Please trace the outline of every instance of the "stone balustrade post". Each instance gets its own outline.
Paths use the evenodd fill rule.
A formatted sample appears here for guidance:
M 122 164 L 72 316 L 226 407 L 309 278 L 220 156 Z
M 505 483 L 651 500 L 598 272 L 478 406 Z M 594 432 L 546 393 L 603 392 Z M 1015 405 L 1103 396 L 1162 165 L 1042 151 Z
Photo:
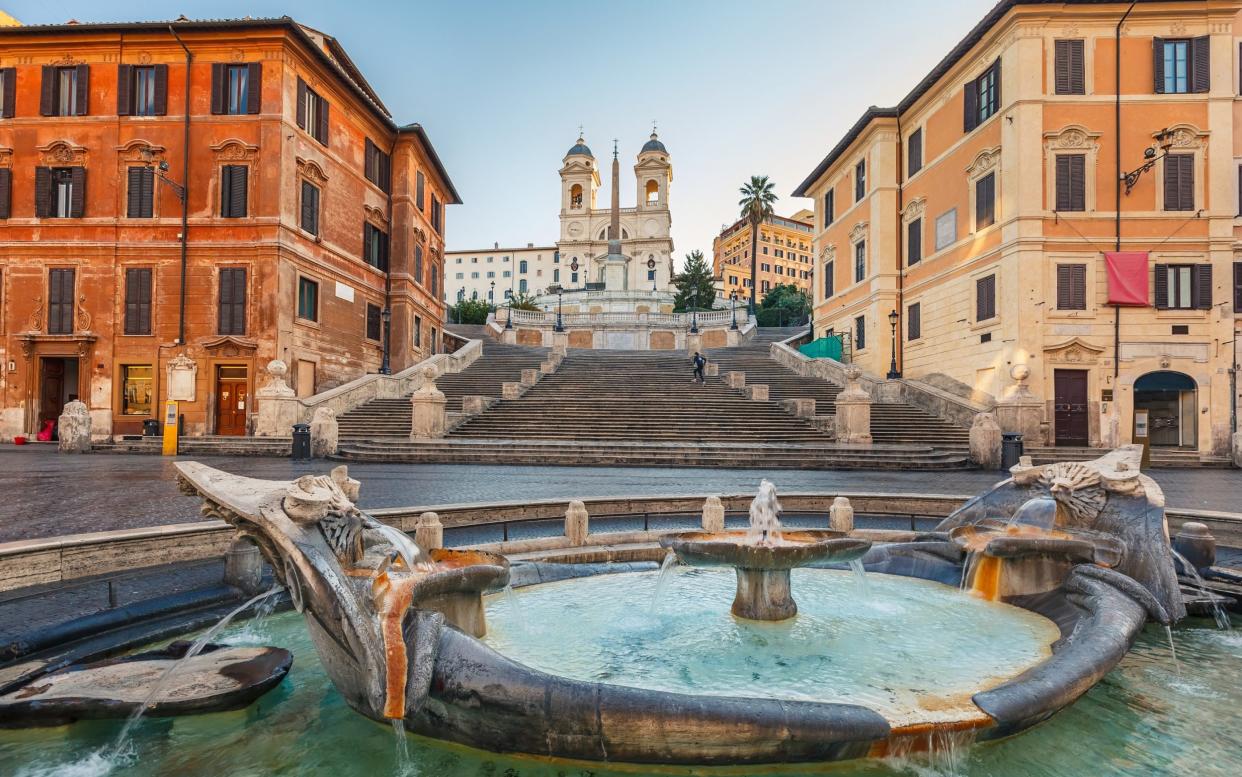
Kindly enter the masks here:
M 769 398 L 769 387 L 765 384 L 750 384 L 745 387 L 748 398 L 753 401 L 767 401 Z
M 705 366 L 705 375 L 708 377 L 712 377 L 719 376 L 719 364 L 710 362 Z
M 782 400 L 781 404 L 784 409 L 795 417 L 802 418 L 813 418 L 816 413 L 816 400 L 812 398 L 794 398 Z
M 569 341 L 568 332 L 553 332 L 552 345 L 553 353 L 562 357 L 567 356 L 568 345 Z
M 725 378 L 727 386 L 732 389 L 741 389 L 745 387 L 746 383 L 746 377 L 744 372 L 738 371 L 731 371 L 726 373 Z
M 339 445 L 339 426 L 335 410 L 329 407 L 321 406 L 316 409 L 310 426 L 311 442 L 311 455 L 315 458 L 326 458 L 336 453 Z
M 439 373 L 435 365 L 428 365 L 423 369 L 424 384 L 411 395 L 412 413 L 411 438 L 425 439 L 442 437 L 446 429 L 446 399 L 443 393 L 439 391 L 434 382 Z
M 259 593 L 262 588 L 263 559 L 258 547 L 250 540 L 239 537 L 233 541 L 225 554 L 224 583 L 242 590 L 247 596 Z
M 713 495 L 706 498 L 702 511 L 701 525 L 703 530 L 709 532 L 723 532 L 725 525 L 725 510 L 719 497 Z
M 829 527 L 834 530 L 848 532 L 854 531 L 854 510 L 848 498 L 839 496 L 834 499 L 829 511 Z
M 285 377 L 288 373 L 288 367 L 284 361 L 275 359 L 268 363 L 266 370 L 270 377 L 269 382 L 255 392 L 256 408 L 255 436 L 264 437 L 283 437 L 291 434 L 292 425 L 299 422 L 299 401 L 294 390 L 286 384 Z
M 687 334 L 686 339 L 686 351 L 688 355 L 693 355 L 694 353 L 702 351 L 702 338 L 701 334 L 694 333 L 696 334 Z
M 524 385 L 519 382 L 504 382 L 502 385 L 502 398 L 506 400 L 515 400 L 521 397 Z
M 982 469 L 987 470 L 997 470 L 1001 468 L 1001 452 L 1002 432 L 995 415 L 991 413 L 986 412 L 977 414 L 974 418 L 969 433 L 969 443 L 970 459 Z
M 541 373 L 539 369 L 533 368 L 526 368 L 521 370 L 521 385 L 528 387 L 532 386 L 539 380 Z
M 1044 404 L 1030 390 L 1026 383 L 1030 375 L 1030 369 L 1025 364 L 1015 364 L 1009 372 L 1016 383 L 1004 397 L 997 402 L 994 413 L 1002 433 L 1022 433 L 1025 446 L 1030 447 L 1044 444 Z
M 443 548 L 443 527 L 436 512 L 427 511 L 420 515 L 415 525 L 415 543 L 425 554 L 433 550 Z
M 462 397 L 462 413 L 468 415 L 477 415 L 487 410 L 495 402 L 494 398 L 480 395 L 467 395 Z
M 836 398 L 835 405 L 836 441 L 840 443 L 869 444 L 873 441 L 870 429 L 870 420 L 872 399 L 860 385 L 861 370 L 851 364 L 845 371 L 847 386 Z
M 564 533 L 572 546 L 582 546 L 586 544 L 589 531 L 589 516 L 584 504 L 581 500 L 573 500 L 568 505 L 565 515 L 565 526 Z

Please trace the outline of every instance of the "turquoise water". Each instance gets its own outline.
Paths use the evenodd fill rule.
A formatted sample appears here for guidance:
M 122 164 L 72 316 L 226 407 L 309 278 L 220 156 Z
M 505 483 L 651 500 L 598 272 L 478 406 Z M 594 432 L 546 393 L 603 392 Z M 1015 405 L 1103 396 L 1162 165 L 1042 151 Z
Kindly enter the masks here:
M 235 644 L 275 644 L 291 649 L 296 658 L 286 682 L 244 711 L 139 723 L 131 754 L 118 762 L 103 756 L 119 732 L 121 722 L 95 722 L 35 731 L 0 731 L 0 775 L 19 777 L 98 777 L 105 775 L 212 777 L 257 777 L 261 775 L 318 775 L 346 777 L 399 774 L 422 777 L 607 777 L 657 773 L 651 768 L 613 768 L 592 764 L 555 764 L 472 751 L 410 737 L 408 766 L 399 768 L 392 730 L 351 712 L 324 676 L 300 616 L 290 613 L 232 627 L 220 639 Z M 1181 675 L 1174 666 L 1163 628 L 1151 626 L 1121 665 L 1078 703 L 1046 723 L 1011 740 L 977 745 L 949 755 L 775 770 L 660 770 L 660 774 L 823 774 L 868 777 L 1148 777 L 1155 775 L 1236 777 L 1242 773 L 1242 737 L 1238 734 L 1242 704 L 1242 633 L 1217 631 L 1211 621 L 1193 620 L 1175 632 Z M 614 576 L 615 596 L 654 588 L 654 574 Z M 503 600 L 488 603 L 499 637 L 504 628 Z M 534 608 L 539 588 L 518 595 L 521 609 Z M 810 606 L 798 582 L 793 593 L 803 608 Z M 882 627 L 899 635 L 905 627 L 896 619 Z M 560 624 L 573 622 L 575 611 L 565 606 Z M 668 589 L 675 592 L 683 581 L 679 575 Z M 529 631 L 540 631 L 528 620 Z

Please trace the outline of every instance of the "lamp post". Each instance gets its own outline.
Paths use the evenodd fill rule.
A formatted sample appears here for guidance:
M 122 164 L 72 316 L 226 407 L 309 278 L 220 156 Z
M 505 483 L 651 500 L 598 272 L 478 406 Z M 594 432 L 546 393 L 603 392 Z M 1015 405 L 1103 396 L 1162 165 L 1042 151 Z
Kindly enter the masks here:
M 495 282 L 494 280 L 490 282 L 488 298 L 489 305 L 494 306 L 494 296 Z
M 697 334 L 699 331 L 697 324 L 697 305 L 699 290 L 696 288 L 692 298 L 692 319 L 690 331 L 691 334 Z
M 564 332 L 562 313 L 563 287 L 558 285 L 556 291 L 558 298 L 557 315 L 555 327 L 556 332 Z
M 511 297 L 507 306 L 507 313 L 505 329 L 510 331 L 512 328 L 512 302 Z
M 730 294 L 732 323 L 731 324 L 731 329 L 735 331 L 739 329 L 736 317 L 736 310 L 737 292 L 735 288 Z
M 900 372 L 897 368 L 896 355 L 896 328 L 898 320 L 898 314 L 894 308 L 888 316 L 892 333 L 892 354 L 889 372 L 886 377 L 891 380 L 898 379 L 902 377 Z
M 1121 178 L 1125 185 L 1125 194 L 1129 195 L 1143 173 L 1150 171 L 1158 161 L 1168 155 L 1169 151 L 1172 147 L 1174 138 L 1173 133 L 1167 127 L 1154 135 L 1154 144 L 1144 150 L 1144 163 L 1133 171 L 1122 173 Z
M 391 374 L 389 341 L 391 329 L 390 325 L 391 319 L 391 310 L 386 306 L 381 313 L 381 317 L 383 325 L 383 329 L 384 345 L 382 353 L 382 362 L 379 370 L 380 374 L 386 375 Z

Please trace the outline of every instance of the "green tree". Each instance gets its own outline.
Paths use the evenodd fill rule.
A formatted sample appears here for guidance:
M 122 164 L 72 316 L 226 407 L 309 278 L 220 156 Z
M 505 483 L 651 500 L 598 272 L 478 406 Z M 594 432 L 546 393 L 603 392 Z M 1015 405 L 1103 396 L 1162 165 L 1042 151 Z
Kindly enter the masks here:
M 770 182 L 767 176 L 752 176 L 749 182 L 739 188 L 743 198 L 738 202 L 741 209 L 741 218 L 751 226 L 750 271 L 750 294 L 748 308 L 750 314 L 755 314 L 755 296 L 757 285 L 757 260 L 760 225 L 773 214 L 773 204 L 779 197 L 773 192 L 774 184 Z
M 807 292 L 792 284 L 780 284 L 767 291 L 756 314 L 758 326 L 788 326 L 800 321 L 810 313 L 811 301 Z
M 534 296 L 520 291 L 512 294 L 507 303 L 507 306 L 515 310 L 532 311 L 538 311 L 542 309 L 536 304 Z
M 492 308 L 485 300 L 471 299 L 463 299 L 450 308 L 451 320 L 457 323 L 480 325 L 484 324 Z
M 712 271 L 701 251 L 696 250 L 686 256 L 686 261 L 682 273 L 674 277 L 673 284 L 677 289 L 674 301 L 674 312 L 686 312 L 694 308 L 701 310 L 712 310 L 716 294 Z

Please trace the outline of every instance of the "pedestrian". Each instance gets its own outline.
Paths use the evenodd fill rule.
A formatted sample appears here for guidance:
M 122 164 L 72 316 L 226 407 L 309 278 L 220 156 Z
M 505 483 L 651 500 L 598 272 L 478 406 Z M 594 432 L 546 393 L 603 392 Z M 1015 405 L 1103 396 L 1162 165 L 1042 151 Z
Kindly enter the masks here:
M 705 375 L 704 370 L 708 360 L 696 351 L 693 358 L 694 372 L 694 378 L 691 382 L 705 383 Z

